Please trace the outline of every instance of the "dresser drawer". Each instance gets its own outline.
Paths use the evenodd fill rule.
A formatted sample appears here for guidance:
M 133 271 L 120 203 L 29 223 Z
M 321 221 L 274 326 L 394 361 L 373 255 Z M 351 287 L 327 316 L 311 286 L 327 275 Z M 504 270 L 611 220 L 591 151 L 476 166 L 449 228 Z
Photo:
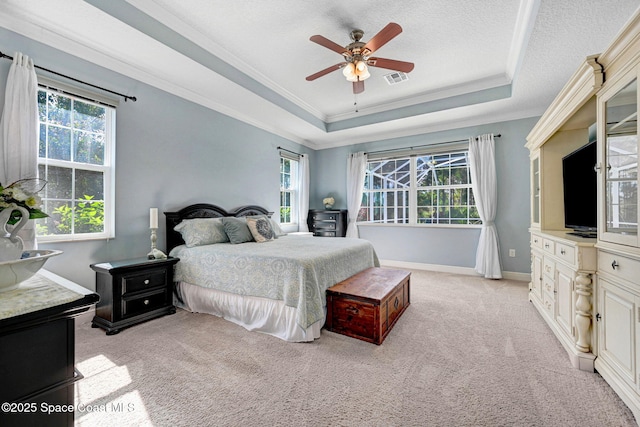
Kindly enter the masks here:
M 559 258 L 565 260 L 571 264 L 575 264 L 575 247 L 570 246 L 556 241 L 555 248 L 555 255 Z
M 129 293 L 153 289 L 153 288 L 166 286 L 167 278 L 166 270 L 161 270 L 155 269 L 137 273 L 127 274 L 122 276 L 122 294 L 123 296 Z
M 552 301 L 555 301 L 555 285 L 553 277 L 545 277 L 543 281 L 543 294 L 544 294 L 548 295 L 544 298 Z
M 532 234 L 531 237 L 531 246 L 534 248 L 543 249 L 543 238 L 540 236 L 536 234 Z
M 548 315 L 553 316 L 555 301 L 549 293 L 543 292 L 543 305 L 544 309 Z
M 129 317 L 148 312 L 167 305 L 167 297 L 166 290 L 163 289 L 157 292 L 133 298 L 123 298 L 122 305 L 122 317 Z
M 637 282 L 638 278 L 640 278 L 640 260 L 633 259 L 628 257 L 601 251 L 598 254 L 598 272 L 612 274 L 631 282 Z
M 545 256 L 543 262 L 543 274 L 548 277 L 552 279 L 553 279 L 555 270 L 555 262 L 547 256 Z
M 337 237 L 337 235 L 335 231 L 317 230 L 314 235 L 316 236 L 329 237 Z
M 556 242 L 547 238 L 543 238 L 543 250 L 546 252 L 551 254 L 555 254 L 555 246 Z

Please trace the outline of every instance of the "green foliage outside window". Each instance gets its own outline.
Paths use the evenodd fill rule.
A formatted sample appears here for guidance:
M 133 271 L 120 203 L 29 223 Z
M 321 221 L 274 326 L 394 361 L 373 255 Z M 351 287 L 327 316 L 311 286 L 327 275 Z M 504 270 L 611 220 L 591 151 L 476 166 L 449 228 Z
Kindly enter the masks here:
M 85 195 L 83 198 L 76 202 L 75 209 L 67 204 L 60 205 L 51 212 L 50 217 L 37 224 L 37 231 L 38 235 L 60 235 L 76 233 L 99 233 L 104 231 L 104 201 L 94 201 L 92 196 Z
M 481 223 L 475 203 L 469 170 L 468 155 L 466 151 L 454 152 L 395 159 L 375 160 L 368 162 L 363 191 L 363 197 L 357 221 L 388 223 L 409 223 L 410 211 L 415 213 L 415 222 L 419 224 L 453 224 L 457 225 Z M 410 189 L 414 189 L 412 197 Z

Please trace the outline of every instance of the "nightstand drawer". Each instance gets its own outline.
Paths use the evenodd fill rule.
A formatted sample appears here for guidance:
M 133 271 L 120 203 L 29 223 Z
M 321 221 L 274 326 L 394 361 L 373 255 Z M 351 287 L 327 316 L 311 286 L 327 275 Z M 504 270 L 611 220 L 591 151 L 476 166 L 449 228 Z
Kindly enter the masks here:
M 334 222 L 338 220 L 338 213 L 334 212 L 320 212 L 312 214 L 312 217 L 314 221 L 334 221 Z
M 156 287 L 162 287 L 166 286 L 167 278 L 166 270 L 159 270 L 155 270 L 145 271 L 133 274 L 126 274 L 122 276 L 122 294 L 123 296 L 129 293 L 152 289 Z
M 166 292 L 164 289 L 159 292 L 138 297 L 132 298 L 123 298 L 122 307 L 122 317 L 128 317 L 151 311 L 157 308 L 161 308 L 167 304 Z
M 327 237 L 335 237 L 337 236 L 335 231 L 329 231 L 321 230 L 317 230 L 314 235 L 316 236 Z
M 319 231 L 324 230 L 336 230 L 336 223 L 334 222 L 316 222 L 314 225 L 315 229 Z

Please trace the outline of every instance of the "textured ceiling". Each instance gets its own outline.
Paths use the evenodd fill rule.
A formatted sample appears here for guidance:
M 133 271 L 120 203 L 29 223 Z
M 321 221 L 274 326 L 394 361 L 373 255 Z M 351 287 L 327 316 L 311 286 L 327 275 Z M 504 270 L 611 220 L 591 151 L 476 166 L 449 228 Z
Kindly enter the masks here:
M 540 115 L 586 56 L 602 51 L 639 6 L 638 0 L 619 0 L 614 3 L 592 0 L 470 0 L 453 2 L 449 0 L 386 2 L 376 0 L 328 1 L 317 2 L 293 0 L 179 0 L 28 0 L 0 0 L 0 26 L 165 90 L 310 147 L 321 148 Z M 350 30 L 362 28 L 366 42 L 391 21 L 400 24 L 404 31 L 376 52 L 377 56 L 416 63 L 406 82 L 389 86 L 383 76 L 392 71 L 372 67 L 371 78 L 365 81 L 365 92 L 355 97 L 340 70 L 308 83 L 304 77 L 341 61 L 341 55 L 309 41 L 311 35 L 319 34 L 341 45 L 348 45 Z M 12 52 L 12 48 L 0 43 L 0 50 Z

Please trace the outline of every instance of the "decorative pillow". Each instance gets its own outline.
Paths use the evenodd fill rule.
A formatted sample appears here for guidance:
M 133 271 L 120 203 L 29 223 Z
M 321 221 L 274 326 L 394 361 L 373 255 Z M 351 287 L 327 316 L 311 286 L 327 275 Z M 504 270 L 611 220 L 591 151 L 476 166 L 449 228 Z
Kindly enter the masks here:
M 272 218 L 270 218 L 271 225 L 273 230 L 275 234 L 275 238 L 277 238 L 281 236 L 285 236 L 287 233 L 284 232 L 281 228 L 278 222 L 274 221 L 276 220 Z
M 228 217 L 224 217 L 222 221 L 225 231 L 229 239 L 232 244 L 236 244 L 253 241 L 254 239 L 245 219 L 243 218 Z
M 180 232 L 187 247 L 193 247 L 203 245 L 218 243 L 228 242 L 229 240 L 223 226 L 222 218 L 196 218 L 184 220 L 174 227 L 174 230 Z
M 275 234 L 272 228 L 270 219 L 266 217 L 247 217 L 246 220 L 247 225 L 253 237 L 256 242 L 260 243 L 273 240 L 276 238 Z

